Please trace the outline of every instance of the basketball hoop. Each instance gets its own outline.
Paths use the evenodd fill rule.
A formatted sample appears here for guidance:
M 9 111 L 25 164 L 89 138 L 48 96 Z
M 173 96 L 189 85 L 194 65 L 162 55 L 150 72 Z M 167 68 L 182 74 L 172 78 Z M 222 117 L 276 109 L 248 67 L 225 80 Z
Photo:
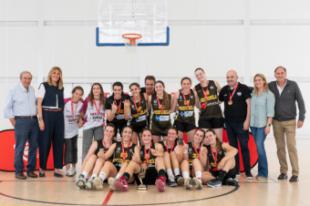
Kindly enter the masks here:
M 126 33 L 122 35 L 123 38 L 129 40 L 129 45 L 131 46 L 135 46 L 136 44 L 136 42 L 137 40 L 142 38 L 142 35 L 137 33 Z

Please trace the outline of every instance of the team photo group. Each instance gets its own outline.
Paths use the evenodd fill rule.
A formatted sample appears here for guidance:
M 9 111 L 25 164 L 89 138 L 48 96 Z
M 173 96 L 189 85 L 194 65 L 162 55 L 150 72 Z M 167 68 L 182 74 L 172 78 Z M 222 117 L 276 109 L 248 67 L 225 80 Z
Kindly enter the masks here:
M 96 190 L 107 188 L 112 190 L 124 192 L 128 190 L 130 185 L 135 185 L 140 190 L 146 190 L 149 185 L 155 185 L 159 192 L 164 192 L 166 186 L 173 187 L 183 186 L 186 190 L 200 190 L 205 185 L 214 188 L 224 185 L 239 186 L 239 176 L 244 176 L 245 180 L 268 181 L 268 161 L 264 143 L 267 135 L 273 136 L 276 144 L 278 161 L 280 166 L 278 180 L 288 180 L 292 183 L 298 182 L 299 172 L 298 155 L 296 145 L 296 129 L 302 127 L 305 119 L 305 104 L 297 82 L 287 79 L 287 69 L 281 65 L 274 69 L 274 81 L 268 82 L 264 74 L 258 73 L 253 76 L 251 85 L 246 85 L 239 81 L 237 70 L 229 69 L 226 74 L 226 85 L 220 85 L 218 81 L 208 79 L 208 71 L 199 67 L 193 71 L 198 84 L 194 86 L 192 78 L 185 76 L 179 80 L 179 88 L 174 88 L 174 91 L 166 91 L 164 82 L 151 75 L 146 75 L 143 86 L 135 82 L 129 84 L 129 94 L 125 93 L 123 82 L 115 81 L 111 86 L 112 94 L 107 97 L 100 82 L 92 83 L 89 94 L 85 94 L 82 86 L 75 86 L 70 97 L 64 97 L 64 78 L 60 67 L 52 67 L 47 76 L 47 81 L 43 82 L 35 89 L 31 86 L 32 74 L 28 71 L 21 71 L 20 81 L 10 90 L 4 110 L 4 115 L 14 127 L 15 136 L 14 166 L 16 179 L 25 180 L 29 178 L 46 178 L 47 162 L 51 150 L 53 154 L 54 176 L 61 178 L 65 176 L 76 177 L 75 184 L 79 189 Z M 250 160 L 251 153 L 248 146 L 250 131 L 255 141 L 258 158 L 258 174 L 252 174 Z M 24 172 L 23 155 L 26 141 L 29 145 L 28 164 Z M 82 160 L 78 159 L 78 142 L 79 130 L 81 130 Z M 36 156 L 39 150 L 39 171 L 36 173 Z M 292 171 L 288 172 L 287 154 L 287 150 Z M 229 141 L 224 141 L 223 136 L 224 131 Z M 243 170 L 239 169 L 242 160 Z M 239 151 L 243 158 L 239 160 Z M 81 166 L 76 164 L 81 161 Z

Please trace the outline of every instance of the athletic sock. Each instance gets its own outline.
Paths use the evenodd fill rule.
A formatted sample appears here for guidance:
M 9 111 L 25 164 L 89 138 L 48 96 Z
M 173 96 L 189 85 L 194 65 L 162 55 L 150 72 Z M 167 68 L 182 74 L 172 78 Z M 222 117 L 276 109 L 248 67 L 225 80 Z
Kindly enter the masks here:
M 105 180 L 107 177 L 106 173 L 102 171 L 101 171 L 99 175 L 99 178 L 103 181 L 101 182 L 105 181 Z
M 81 174 L 85 177 L 83 178 L 86 178 L 88 177 L 88 172 L 84 171 L 83 170 Z
M 180 169 L 179 168 L 175 168 L 174 171 L 175 176 L 181 175 L 180 174 Z
M 190 172 L 184 171 L 183 170 L 182 174 L 184 178 L 185 179 L 189 179 L 190 178 L 189 173 Z
M 174 176 L 172 170 L 173 169 L 167 169 L 167 172 L 168 178 L 170 181 L 174 181 Z
M 130 177 L 130 174 L 126 172 L 123 174 L 123 178 L 124 176 L 127 181 L 128 181 Z
M 91 179 L 94 179 L 98 176 L 96 174 L 92 174 L 91 177 Z
M 199 179 L 201 179 L 202 175 L 202 172 L 200 171 L 196 171 L 195 173 L 195 177 Z
M 118 172 L 117 175 L 116 174 L 115 179 L 119 179 L 121 176 Z

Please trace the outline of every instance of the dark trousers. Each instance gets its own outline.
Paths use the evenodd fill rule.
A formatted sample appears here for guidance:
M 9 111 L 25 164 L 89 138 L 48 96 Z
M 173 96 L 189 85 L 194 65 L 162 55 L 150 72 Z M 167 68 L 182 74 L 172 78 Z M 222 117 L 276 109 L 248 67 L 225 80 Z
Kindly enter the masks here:
M 38 145 L 38 140 L 39 130 L 38 123 L 36 118 L 30 119 L 18 119 L 17 117 L 16 121 L 15 130 L 15 141 L 14 162 L 15 172 L 16 174 L 23 171 L 24 169 L 23 158 L 25 145 L 27 140 L 29 145 L 28 152 L 28 160 L 27 171 L 30 172 L 35 170 L 36 168 L 36 153 Z
M 78 136 L 75 136 L 69 139 L 65 139 L 65 164 L 76 164 L 77 162 L 77 140 Z
M 63 168 L 63 155 L 64 133 L 64 117 L 63 112 L 59 112 L 45 111 L 43 109 L 43 117 L 45 125 L 45 130 L 41 132 L 41 134 L 39 140 L 39 144 L 40 164 L 40 168 L 44 169 L 45 171 L 48 158 L 51 145 L 52 143 L 53 150 L 54 164 L 54 168 L 59 169 Z
M 244 166 L 245 172 L 249 173 L 251 169 L 250 164 L 250 156 L 248 146 L 249 136 L 248 131 L 243 130 L 243 122 L 233 122 L 225 121 L 225 124 L 230 145 L 238 149 L 238 141 L 239 141 L 241 148 Z M 239 162 L 239 155 L 235 155 L 236 165 L 236 172 L 239 173 L 239 167 L 240 169 Z

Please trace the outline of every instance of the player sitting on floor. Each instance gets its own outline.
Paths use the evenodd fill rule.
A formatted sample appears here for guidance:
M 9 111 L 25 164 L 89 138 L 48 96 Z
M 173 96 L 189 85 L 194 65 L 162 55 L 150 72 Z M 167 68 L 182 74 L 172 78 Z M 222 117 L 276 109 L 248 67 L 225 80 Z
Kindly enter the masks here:
M 205 184 L 206 182 L 208 186 L 213 188 L 215 187 L 219 187 L 223 184 L 228 185 L 232 185 L 237 186 L 238 182 L 234 180 L 235 176 L 235 156 L 238 152 L 237 149 L 231 146 L 227 143 L 222 143 L 213 130 L 209 129 L 206 133 L 206 138 L 208 138 L 209 145 L 207 147 L 208 171 L 204 172 L 202 179 Z
M 146 185 L 150 185 L 155 183 L 156 186 L 159 192 L 164 192 L 165 188 L 166 180 L 166 174 L 164 165 L 163 154 L 163 146 L 159 143 L 153 143 L 151 131 L 148 129 L 143 129 L 141 140 L 142 142 L 141 146 L 137 146 L 133 159 L 129 164 L 125 172 L 122 177 L 117 180 L 114 185 L 115 189 L 119 191 L 127 191 L 128 187 L 128 182 L 133 181 L 133 175 L 138 174 L 142 181 L 143 185 L 138 186 L 141 188 Z
M 177 146 L 177 151 L 183 151 L 177 155 L 183 155 L 183 159 L 181 165 L 182 175 L 184 179 L 184 184 L 185 188 L 189 190 L 193 188 L 198 189 L 202 189 L 203 187 L 201 177 L 202 179 L 202 174 L 203 168 L 207 167 L 206 166 L 207 158 L 207 150 L 202 144 L 205 134 L 204 130 L 199 128 L 195 131 L 193 138 L 193 142 L 189 142 L 188 144 L 180 145 Z
M 165 166 L 168 178 L 167 185 L 171 187 L 175 187 L 178 185 L 183 185 L 184 183 L 184 178 L 181 176 L 180 171 L 180 164 L 182 160 L 182 155 L 176 155 L 181 153 L 184 151 L 175 152 L 175 150 L 182 148 L 180 147 L 176 148 L 176 147 L 178 143 L 178 136 L 177 129 L 173 127 L 170 127 L 168 131 L 166 140 L 161 142 L 159 142 L 163 145 L 164 151 L 164 158 Z M 183 142 L 183 139 L 179 139 L 179 142 L 182 146 Z
M 105 155 L 112 144 L 112 140 L 115 134 L 115 129 L 114 125 L 110 125 L 112 124 L 106 126 L 104 132 L 104 136 L 102 140 L 93 141 L 84 160 L 82 164 L 81 171 L 82 171 L 78 178 L 77 182 L 76 183 L 79 188 L 84 189 L 84 188 L 91 189 L 90 183 L 87 182 L 92 181 L 97 178 L 97 176 L 105 161 Z M 88 179 L 88 178 L 91 172 L 92 173 L 91 178 Z

